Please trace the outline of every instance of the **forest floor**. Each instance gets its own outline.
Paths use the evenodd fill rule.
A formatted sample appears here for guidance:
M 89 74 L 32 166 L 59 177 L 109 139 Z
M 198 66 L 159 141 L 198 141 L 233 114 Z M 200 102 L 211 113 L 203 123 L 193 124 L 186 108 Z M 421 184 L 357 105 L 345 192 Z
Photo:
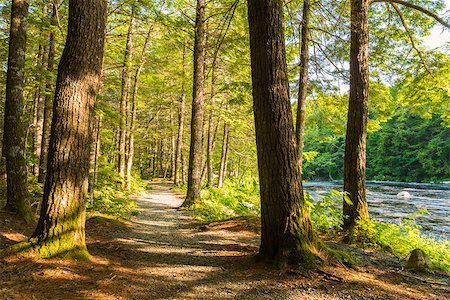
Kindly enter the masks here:
M 38 259 L 16 255 L 0 259 L 0 299 L 428 299 L 450 299 L 450 277 L 443 275 L 429 275 L 408 273 L 402 269 L 402 261 L 390 255 L 367 251 L 338 244 L 338 247 L 345 247 L 360 263 L 356 268 L 350 269 L 343 266 L 323 266 L 317 271 L 307 271 L 301 270 L 282 272 L 266 265 L 255 263 L 253 257 L 258 248 L 259 239 L 256 220 L 243 218 L 205 225 L 194 220 L 188 212 L 176 209 L 182 202 L 182 197 L 171 190 L 171 185 L 167 183 L 152 183 L 152 190 L 135 197 L 142 212 L 125 224 L 100 217 L 91 218 L 87 223 L 87 245 L 92 258 L 91 262 L 70 261 L 59 259 Z M 30 226 L 15 220 L 13 216 L 0 211 L 0 249 L 27 238 L 31 232 Z

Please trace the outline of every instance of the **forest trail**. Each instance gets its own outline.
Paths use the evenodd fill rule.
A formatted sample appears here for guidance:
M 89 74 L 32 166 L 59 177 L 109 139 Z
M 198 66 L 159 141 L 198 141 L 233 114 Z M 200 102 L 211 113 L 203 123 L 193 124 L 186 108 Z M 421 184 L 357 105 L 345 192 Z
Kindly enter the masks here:
M 87 222 L 87 244 L 92 257 L 92 262 L 67 261 L 58 259 L 41 260 L 19 257 L 0 260 L 0 299 L 428 299 L 448 299 L 450 289 L 447 285 L 425 283 L 413 278 L 399 275 L 394 266 L 386 269 L 386 262 L 382 269 L 371 266 L 362 266 L 356 270 L 350 270 L 343 267 L 324 267 L 321 272 L 292 272 L 282 273 L 272 268 L 255 263 L 253 256 L 258 249 L 259 235 L 246 229 L 238 220 L 204 226 L 193 219 L 189 212 L 177 210 L 183 201 L 182 196 L 171 190 L 171 184 L 151 182 L 152 189 L 136 197 L 141 213 L 123 226 L 117 222 L 101 218 L 93 218 Z M 12 240 L 19 235 L 7 235 L 0 229 L 3 238 L 8 237 Z M 385 261 L 385 256 L 378 259 Z

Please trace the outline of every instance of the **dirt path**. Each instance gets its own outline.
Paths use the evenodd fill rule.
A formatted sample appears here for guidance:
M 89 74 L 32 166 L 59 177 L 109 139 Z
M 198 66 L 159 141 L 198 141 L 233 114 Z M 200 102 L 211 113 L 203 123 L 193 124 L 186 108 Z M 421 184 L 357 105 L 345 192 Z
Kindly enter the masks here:
M 59 260 L 36 260 L 20 258 L 11 258 L 0 263 L 0 299 L 428 299 L 448 299 L 450 291 L 446 285 L 426 283 L 399 275 L 395 268 L 381 269 L 370 266 L 361 267 L 358 271 L 332 267 L 325 268 L 323 273 L 302 273 L 294 272 L 282 274 L 269 267 L 255 264 L 252 256 L 256 253 L 259 240 L 258 234 L 228 226 L 214 226 L 205 230 L 187 213 L 176 209 L 182 202 L 181 197 L 170 190 L 170 183 L 152 183 L 152 190 L 139 196 L 137 200 L 141 210 L 140 215 L 132 219 L 128 228 L 102 219 L 92 219 L 87 223 L 88 248 L 93 257 L 92 263 L 70 262 Z

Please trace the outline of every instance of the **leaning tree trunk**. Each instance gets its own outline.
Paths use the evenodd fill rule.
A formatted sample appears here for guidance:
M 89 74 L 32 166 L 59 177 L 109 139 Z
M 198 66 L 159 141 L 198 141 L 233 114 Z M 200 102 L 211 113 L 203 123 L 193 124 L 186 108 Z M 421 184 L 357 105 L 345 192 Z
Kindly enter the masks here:
M 261 200 L 261 242 L 258 256 L 262 259 L 274 261 L 282 268 L 287 264 L 309 263 L 314 260 L 316 248 L 316 238 L 314 234 L 307 206 L 304 200 L 301 177 L 298 166 L 298 155 L 289 95 L 289 87 L 286 60 L 284 29 L 283 2 L 270 0 L 248 0 L 248 10 L 249 20 L 254 110 Z
M 351 41 L 350 64 L 350 91 L 347 126 L 344 166 L 344 192 L 350 201 L 344 199 L 343 203 L 344 223 L 344 230 L 349 230 L 355 225 L 357 221 L 369 218 L 368 207 L 366 196 L 365 171 L 366 165 L 366 143 L 368 111 L 368 88 L 369 84 L 368 71 L 368 46 L 369 42 L 368 33 L 368 12 L 369 0 L 351 0 Z
M 310 30 L 309 32 L 310 14 L 310 0 L 304 0 L 301 33 L 300 67 L 299 78 L 299 85 L 298 102 L 296 126 L 296 135 L 298 148 L 299 158 L 299 166 L 300 172 L 302 172 L 303 166 L 303 160 L 304 138 L 306 114 L 306 101 L 308 90 L 308 78 L 309 48 L 309 38 Z
M 196 30 L 195 34 L 194 57 L 194 75 L 193 94 L 190 150 L 188 175 L 187 196 L 181 207 L 189 207 L 200 201 L 201 183 L 201 177 L 203 153 L 203 145 L 202 136 L 203 132 L 204 104 L 204 86 L 205 82 L 204 73 L 204 61 L 206 41 L 205 30 L 205 10 L 206 0 L 197 0 Z
M 28 11 L 28 2 L 24 0 L 12 0 L 9 45 L 8 64 L 6 84 L 6 96 L 4 118 L 4 126 L 3 147 L 2 156 L 6 158 L 7 192 L 7 197 L 6 210 L 18 213 L 28 221 L 32 218 L 30 208 L 26 201 L 28 193 L 27 186 L 27 171 L 25 157 L 25 140 L 26 134 L 23 116 L 24 103 L 23 102 L 23 90 L 26 44 L 26 18 Z
M 42 183 L 45 181 L 47 160 L 51 126 L 52 114 L 53 98 L 53 87 L 54 85 L 51 79 L 47 77 L 45 80 L 44 112 L 43 121 L 43 125 L 41 145 L 41 151 L 39 165 L 39 169 L 38 182 Z M 54 71 L 55 59 L 55 45 L 56 41 L 55 36 L 54 29 L 52 28 L 50 32 L 48 52 L 47 73 L 51 75 Z M 54 28 L 57 24 L 57 8 L 54 3 L 50 6 L 52 7 L 51 20 L 51 24 Z
M 107 0 L 69 0 L 69 7 L 68 31 L 66 43 L 59 66 L 54 102 L 47 170 L 42 207 L 39 222 L 30 242 L 42 256 L 48 257 L 58 255 L 72 255 L 86 257 L 87 253 L 85 242 L 85 204 L 88 187 L 90 148 L 92 137 L 92 128 L 91 124 L 94 120 L 94 106 L 97 92 L 100 85 L 106 24 L 107 6 Z

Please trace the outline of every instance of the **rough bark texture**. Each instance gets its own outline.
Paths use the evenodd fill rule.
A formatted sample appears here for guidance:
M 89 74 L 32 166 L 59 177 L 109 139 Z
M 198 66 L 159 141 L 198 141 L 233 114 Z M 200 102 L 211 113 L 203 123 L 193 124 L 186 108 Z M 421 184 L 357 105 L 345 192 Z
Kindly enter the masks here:
M 223 183 L 226 177 L 227 169 L 228 158 L 229 140 L 229 124 L 225 122 L 224 127 L 223 139 L 222 148 L 221 162 L 218 181 L 218 187 L 221 188 L 223 187 Z
M 45 78 L 45 88 L 44 107 L 43 126 L 41 146 L 42 147 L 39 164 L 39 171 L 38 182 L 43 183 L 45 179 L 49 143 L 51 126 L 52 115 L 53 101 L 53 89 L 54 85 L 50 78 Z M 49 41 L 48 54 L 47 73 L 52 74 L 54 70 L 55 62 L 55 35 L 52 28 L 50 32 Z M 51 23 L 52 27 L 57 25 L 56 14 L 57 16 L 57 7 L 52 3 Z
M 203 153 L 203 141 L 202 137 L 203 133 L 204 111 L 204 86 L 205 82 L 204 73 L 204 61 L 206 41 L 205 30 L 205 0 L 197 0 L 196 26 L 194 52 L 194 72 L 193 95 L 191 130 L 191 134 L 190 151 L 188 176 L 187 195 L 185 200 L 181 206 L 188 208 L 200 200 L 201 184 L 201 177 Z
M 69 0 L 68 32 L 65 46 L 59 66 L 54 102 L 47 170 L 42 207 L 39 222 L 30 242 L 42 256 L 48 257 L 58 255 L 78 255 L 86 257 L 87 253 L 85 243 L 85 203 L 88 187 L 90 148 L 92 137 L 92 128 L 91 124 L 94 120 L 94 105 L 101 77 L 107 6 L 107 0 Z
M 248 0 L 248 7 L 250 38 L 254 109 L 261 201 L 261 242 L 259 252 L 259 258 L 277 262 L 280 267 L 302 263 L 311 263 L 314 259 L 314 252 L 316 248 L 316 243 L 308 210 L 305 203 L 298 164 L 298 154 L 291 110 L 285 53 L 283 2 L 270 0 Z
M 122 72 L 121 96 L 119 109 L 120 117 L 119 139 L 118 146 L 119 144 L 118 164 L 118 171 L 121 177 L 125 177 L 127 142 L 128 130 L 127 129 L 128 124 L 129 102 L 129 98 L 131 83 L 131 62 L 132 58 L 133 36 L 134 27 L 135 23 L 134 8 L 132 8 L 132 12 L 131 16 L 127 35 L 127 39 L 124 57 Z
M 368 33 L 368 12 L 369 0 L 351 0 L 351 41 L 350 64 L 350 91 L 346 140 L 344 166 L 344 191 L 348 196 L 352 203 L 343 202 L 344 224 L 344 230 L 348 230 L 352 228 L 358 220 L 369 218 L 368 207 L 366 196 L 365 169 L 366 167 L 366 144 L 368 109 L 368 89 L 369 85 L 368 70 L 368 46 L 369 42 Z
M 14 212 L 18 213 L 28 221 L 31 217 L 31 212 L 26 200 L 28 194 L 27 187 L 27 171 L 25 157 L 25 138 L 26 134 L 23 116 L 24 105 L 23 96 L 24 71 L 26 47 L 26 18 L 28 11 L 28 2 L 25 0 L 13 0 L 11 10 L 11 18 L 8 61 L 4 123 L 3 147 L 2 153 L 6 160 L 7 190 L 7 201 L 5 209 Z
M 303 160 L 304 138 L 306 114 L 306 101 L 308 90 L 308 74 L 309 52 L 309 42 L 310 4 L 310 0 L 304 0 L 301 33 L 300 67 L 299 78 L 299 82 L 298 105 L 297 109 L 296 132 L 297 141 L 299 157 L 299 167 L 301 173 L 302 171 Z

